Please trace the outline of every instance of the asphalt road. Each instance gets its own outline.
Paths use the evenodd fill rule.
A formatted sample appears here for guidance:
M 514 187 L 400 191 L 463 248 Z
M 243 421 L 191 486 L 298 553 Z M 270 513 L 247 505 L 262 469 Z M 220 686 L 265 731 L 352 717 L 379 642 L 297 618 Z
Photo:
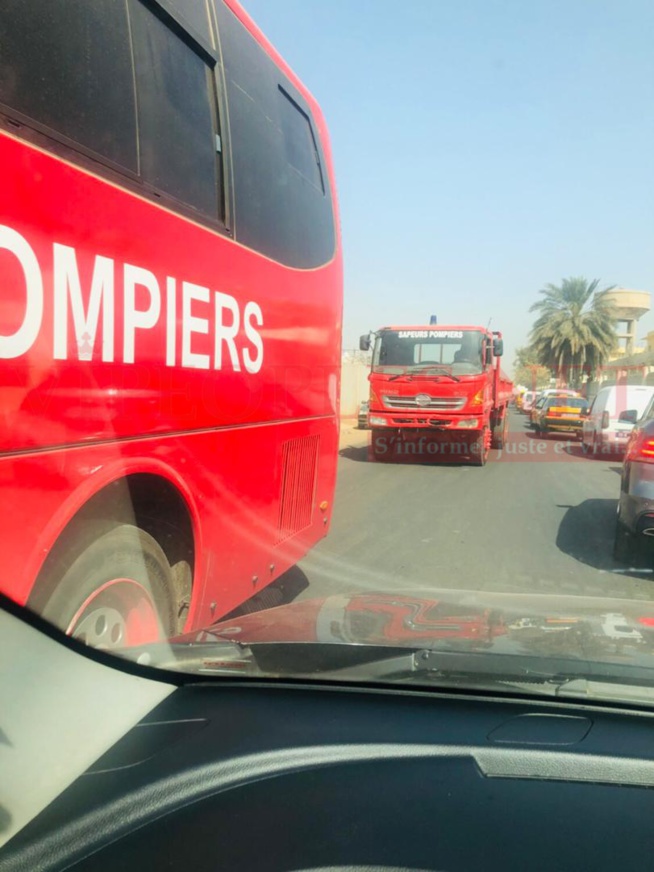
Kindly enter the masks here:
M 543 439 L 528 431 L 525 416 L 511 412 L 509 441 L 503 452 L 494 451 L 483 469 L 465 464 L 403 463 L 375 463 L 369 459 L 369 433 L 354 434 L 341 451 L 336 499 L 330 535 L 301 562 L 296 573 L 303 578 L 302 598 L 365 590 L 396 590 L 440 588 L 627 598 L 654 601 L 654 575 L 651 568 L 630 569 L 613 562 L 612 548 L 621 459 L 584 457 L 579 444 L 562 437 Z

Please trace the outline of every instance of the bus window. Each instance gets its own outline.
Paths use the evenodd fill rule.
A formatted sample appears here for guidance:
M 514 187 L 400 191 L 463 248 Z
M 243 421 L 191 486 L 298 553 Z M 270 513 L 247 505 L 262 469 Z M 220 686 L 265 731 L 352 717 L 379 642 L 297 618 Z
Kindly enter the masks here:
M 242 243 L 286 265 L 306 269 L 324 265 L 333 257 L 335 244 L 333 209 L 329 189 L 324 190 L 320 167 L 324 164 L 310 111 L 303 97 L 225 4 L 217 1 L 216 8 L 230 120 L 230 132 L 234 181 L 235 237 Z
M 0 17 L 0 102 L 20 115 L 134 173 L 138 172 L 135 99 L 126 5 L 108 0 L 29 0 L 4 0 Z
M 288 163 L 305 179 L 317 188 L 320 192 L 324 194 L 324 186 L 317 149 L 309 118 L 284 90 L 280 86 L 281 108 L 281 120 Z
M 169 0 L 170 5 L 182 18 L 200 36 L 210 45 L 214 45 L 214 41 L 212 35 L 209 21 L 208 8 L 206 0 Z
M 213 69 L 182 36 L 181 26 L 173 29 L 140 0 L 123 3 L 105 0 L 89 3 L 78 0 L 8 0 L 0 19 L 0 100 L 18 119 L 60 139 L 65 144 L 103 158 L 158 192 L 162 192 L 210 217 L 222 219 L 222 186 L 219 162 Z M 187 8 L 194 27 L 201 26 L 195 5 Z M 209 43 L 208 15 L 201 36 Z
M 206 214 L 214 216 L 218 213 L 217 158 L 213 114 L 213 98 L 210 69 L 201 57 L 138 0 L 132 0 L 130 7 L 138 100 L 140 168 L 143 181 Z

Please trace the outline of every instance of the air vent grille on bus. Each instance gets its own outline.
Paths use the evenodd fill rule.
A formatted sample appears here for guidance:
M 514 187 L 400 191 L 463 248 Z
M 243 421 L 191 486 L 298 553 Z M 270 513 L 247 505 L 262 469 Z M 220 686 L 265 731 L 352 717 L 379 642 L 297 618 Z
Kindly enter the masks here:
M 282 447 L 282 471 L 280 508 L 277 541 L 281 541 L 309 526 L 311 522 L 316 482 L 319 436 L 315 435 L 287 441 Z

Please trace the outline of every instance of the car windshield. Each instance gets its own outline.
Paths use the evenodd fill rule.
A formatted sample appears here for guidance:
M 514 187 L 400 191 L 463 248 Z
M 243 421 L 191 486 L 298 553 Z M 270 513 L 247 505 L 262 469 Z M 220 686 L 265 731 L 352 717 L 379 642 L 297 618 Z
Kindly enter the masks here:
M 0 5 L 0 164 L 3 178 L 0 226 L 0 592 L 5 607 L 85 659 L 110 659 L 116 669 L 244 681 L 304 680 L 457 687 L 458 693 L 536 671 L 531 694 L 599 673 L 620 702 L 630 682 L 654 689 L 654 442 L 636 422 L 654 398 L 652 75 L 653 4 L 516 2 L 276 0 L 8 0 Z M 25 651 L 20 646 L 6 657 L 19 671 Z

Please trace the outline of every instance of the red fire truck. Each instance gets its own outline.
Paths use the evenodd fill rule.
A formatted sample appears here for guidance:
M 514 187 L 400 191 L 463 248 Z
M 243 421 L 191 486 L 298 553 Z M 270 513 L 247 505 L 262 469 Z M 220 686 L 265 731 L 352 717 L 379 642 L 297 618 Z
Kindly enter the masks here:
M 377 461 L 431 460 L 454 461 L 466 460 L 476 465 L 485 465 L 491 446 L 501 448 L 506 438 L 507 412 L 513 385 L 500 369 L 503 344 L 501 333 L 477 326 L 387 326 L 375 332 L 371 372 L 369 420 L 371 431 L 371 455 Z M 371 334 L 361 336 L 360 349 L 366 351 L 373 346 Z
M 3 8 L 0 35 L 0 163 L 3 180 L 0 196 L 0 510 L 1 590 L 83 642 L 113 649 L 208 624 L 265 588 L 328 532 L 336 472 L 342 295 L 341 255 L 327 130 L 317 103 L 234 0 L 189 3 L 184 0 L 100 0 L 73 4 L 28 0 Z

